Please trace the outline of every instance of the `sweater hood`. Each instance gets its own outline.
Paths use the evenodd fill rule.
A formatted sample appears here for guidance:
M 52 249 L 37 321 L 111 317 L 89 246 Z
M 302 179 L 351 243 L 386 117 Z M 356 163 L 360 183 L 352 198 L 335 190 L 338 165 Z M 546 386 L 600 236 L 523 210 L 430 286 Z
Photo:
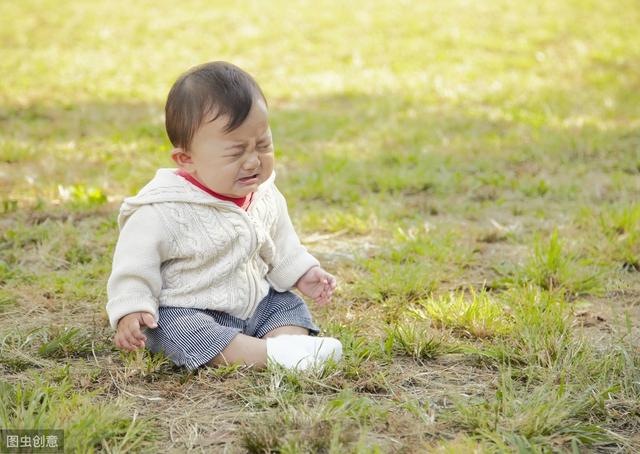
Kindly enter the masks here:
M 162 168 L 157 170 L 156 174 L 152 180 L 148 183 L 133 197 L 125 198 L 120 208 L 118 219 L 119 228 L 122 228 L 127 219 L 141 206 L 158 203 L 192 203 L 227 208 L 238 209 L 237 205 L 232 202 L 219 199 L 203 191 L 176 173 L 176 169 L 170 168 Z M 274 171 L 267 180 L 259 186 L 254 196 L 255 201 L 275 179 Z

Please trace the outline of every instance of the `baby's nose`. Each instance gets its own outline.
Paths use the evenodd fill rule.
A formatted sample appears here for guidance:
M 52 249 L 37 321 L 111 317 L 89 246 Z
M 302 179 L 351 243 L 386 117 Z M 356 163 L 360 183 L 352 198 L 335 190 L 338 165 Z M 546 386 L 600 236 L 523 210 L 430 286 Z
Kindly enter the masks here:
M 254 169 L 260 165 L 260 161 L 258 155 L 258 153 L 254 150 L 253 150 L 245 161 L 244 164 L 244 168 L 248 170 L 250 170 Z

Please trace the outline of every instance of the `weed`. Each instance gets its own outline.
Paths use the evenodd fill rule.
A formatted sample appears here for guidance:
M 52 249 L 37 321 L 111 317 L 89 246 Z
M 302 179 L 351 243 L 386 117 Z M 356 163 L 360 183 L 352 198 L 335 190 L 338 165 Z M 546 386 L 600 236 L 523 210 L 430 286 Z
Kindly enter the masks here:
M 101 205 L 107 202 L 107 197 L 101 189 L 93 187 L 87 187 L 81 184 L 79 185 L 71 185 L 67 187 L 58 184 L 58 191 L 63 201 L 69 201 L 73 206 L 78 207 Z
M 10 348 L 27 349 L 31 347 L 43 334 L 44 328 L 40 327 L 39 328 L 35 328 L 25 332 L 17 330 L 13 330 L 7 333 L 3 333 L 3 336 L 0 340 L 0 349 Z
M 543 197 L 549 192 L 551 188 L 548 182 L 543 179 L 538 179 L 540 180 L 529 182 L 525 182 L 520 184 L 520 189 L 525 196 L 530 197 Z
M 120 351 L 120 357 L 124 364 L 123 375 L 127 377 L 139 376 L 147 381 L 155 381 L 161 375 L 170 372 L 173 368 L 173 364 L 167 356 L 162 352 L 154 353 L 146 349 L 138 349 L 130 352 L 124 351 Z
M 429 293 L 437 286 L 437 280 L 432 272 L 433 266 L 427 263 L 419 264 L 406 264 L 390 263 L 384 259 L 375 258 L 367 260 L 365 264 L 366 274 L 357 280 L 344 291 L 346 297 L 357 301 L 383 303 L 390 299 L 398 298 L 411 301 Z
M 66 327 L 62 328 L 54 328 L 49 331 L 44 331 L 45 335 L 43 341 L 38 350 L 38 353 L 45 358 L 60 358 L 74 356 L 85 356 L 91 353 L 92 349 L 92 336 L 76 327 Z
M 105 449 L 116 449 L 120 452 L 134 451 L 148 445 L 154 437 L 149 421 L 128 417 L 122 409 L 112 404 L 96 403 L 92 394 L 76 392 L 67 377 L 51 384 L 40 377 L 36 377 L 35 381 L 10 384 L 5 382 L 0 383 L 0 424 L 5 428 L 34 429 L 47 428 L 64 430 L 65 450 L 86 452 L 100 448 Z
M 230 364 L 226 365 L 220 365 L 216 367 L 205 367 L 198 369 L 198 375 L 208 380 L 212 379 L 217 380 L 221 380 L 238 375 L 244 370 L 244 366 L 237 364 Z
M 365 235 L 370 233 L 377 225 L 377 221 L 373 215 L 366 216 L 362 215 L 358 215 L 340 210 L 333 209 L 326 211 L 312 211 L 305 216 L 301 222 L 302 228 L 306 231 L 322 231 L 332 233 L 341 233 L 357 235 Z
M 4 260 L 0 260 L 0 284 L 4 284 L 9 280 L 13 278 L 15 274 L 15 270 L 10 267 Z
M 367 374 L 368 368 L 364 366 L 368 363 L 374 363 L 384 365 L 389 364 L 392 360 L 391 351 L 385 347 L 384 341 L 373 336 L 365 336 L 352 326 L 338 323 L 333 323 L 326 326 L 327 334 L 338 338 L 343 343 L 343 357 L 339 365 L 339 369 L 343 372 L 346 378 L 351 379 L 358 379 Z
M 373 257 L 360 257 L 359 262 L 366 274 L 347 290 L 346 295 L 354 299 L 385 304 L 389 300 L 402 300 L 409 303 L 425 297 L 437 289 L 439 280 L 451 278 L 457 273 L 461 273 L 461 267 L 469 265 L 473 253 L 468 244 L 461 245 L 458 241 L 459 237 L 457 233 L 449 232 L 444 233 L 431 231 L 429 225 L 421 225 L 420 227 L 396 228 L 392 239 L 387 240 Z
M 353 449 L 361 443 L 368 445 L 367 450 L 375 447 L 366 441 L 370 427 L 384 420 L 388 412 L 368 398 L 355 396 L 352 392 L 345 390 L 330 400 L 313 406 L 285 406 L 258 416 L 253 421 L 244 424 L 241 435 L 242 445 L 250 453 L 275 452 L 343 452 Z
M 417 322 L 414 320 L 405 320 L 387 328 L 387 339 L 385 343 L 385 347 L 389 353 L 394 345 L 399 347 L 400 351 L 410 357 L 420 361 L 432 359 L 447 353 L 451 353 L 459 351 L 457 347 L 445 339 L 443 333 L 434 330 L 424 323 Z
M 640 204 L 635 204 L 633 205 L 618 207 L 613 207 L 601 215 L 599 219 L 602 227 L 606 234 L 613 236 L 628 235 L 640 232 Z
M 584 417 L 604 399 L 609 391 L 573 385 L 569 382 L 564 382 L 559 386 L 552 382 L 544 382 L 537 385 L 521 386 L 512 379 L 512 371 L 507 368 L 502 371 L 499 386 L 494 399 L 490 402 L 474 405 L 458 403 L 454 417 L 456 421 L 474 431 L 480 439 L 493 444 L 500 450 L 524 449 L 529 450 L 554 450 L 560 448 L 568 448 L 574 444 L 580 447 L 615 446 L 621 447 L 625 442 L 623 438 L 594 423 L 585 422 Z
M 606 211 L 606 214 L 600 215 L 600 222 L 603 230 L 609 242 L 612 258 L 618 263 L 624 271 L 633 272 L 640 271 L 640 204 L 636 204 L 620 208 L 613 208 Z
M 0 313 L 1 313 L 16 305 L 17 301 L 16 297 L 14 293 L 4 289 L 0 289 Z M 1 263 L 0 265 L 0 273 L 2 273 Z M 0 276 L 0 283 L 2 278 Z
M 500 339 L 488 339 L 481 347 L 469 346 L 465 347 L 467 351 L 502 364 L 517 365 L 524 368 L 528 374 L 535 374 L 531 371 L 531 367 L 553 367 L 559 356 L 572 342 L 571 319 L 571 308 L 560 291 L 550 292 L 544 291 L 532 285 L 525 287 L 511 289 L 500 298 L 508 304 L 510 319 L 510 330 Z
M 493 297 L 483 289 L 478 293 L 471 288 L 468 296 L 462 291 L 452 292 L 446 295 L 438 297 L 432 296 L 426 299 L 420 300 L 417 306 L 410 311 L 421 320 L 430 320 L 438 326 L 459 330 L 471 336 L 480 338 L 503 335 L 510 332 L 513 324 L 512 319 L 502 302 Z
M 21 350 L 13 348 L 5 348 L 0 351 L 0 364 L 7 370 L 12 373 L 21 372 L 33 368 L 41 368 L 46 367 L 46 363 L 44 364 L 36 358 L 29 354 L 24 352 Z
M 586 260 L 580 259 L 575 255 L 565 251 L 563 242 L 558 238 L 558 233 L 555 229 L 547 243 L 538 238 L 534 245 L 534 251 L 532 256 L 525 265 L 513 271 L 506 271 L 509 276 L 503 279 L 504 283 L 520 286 L 532 283 L 546 290 L 561 289 L 571 295 L 592 294 L 600 294 L 602 290 L 602 272 L 598 271 L 593 265 L 587 264 Z
M 432 452 L 442 454 L 456 454 L 461 453 L 480 454 L 488 452 L 488 448 L 477 440 L 468 436 L 458 436 L 452 440 L 440 440 L 437 446 L 432 446 L 429 451 Z

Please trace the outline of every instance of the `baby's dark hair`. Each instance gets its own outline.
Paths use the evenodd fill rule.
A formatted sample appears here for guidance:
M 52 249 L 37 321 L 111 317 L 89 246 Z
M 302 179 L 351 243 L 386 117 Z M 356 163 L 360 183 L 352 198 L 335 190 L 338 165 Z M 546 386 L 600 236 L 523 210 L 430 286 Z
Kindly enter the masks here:
M 165 107 L 165 124 L 167 133 L 172 144 L 177 148 L 189 149 L 194 135 L 208 115 L 214 114 L 212 121 L 221 116 L 229 116 L 224 132 L 229 132 L 239 127 L 244 121 L 250 112 L 255 96 L 262 97 L 266 105 L 266 99 L 262 91 L 252 76 L 231 63 L 220 61 L 216 61 L 193 67 L 179 77 L 173 85 L 169 93 Z

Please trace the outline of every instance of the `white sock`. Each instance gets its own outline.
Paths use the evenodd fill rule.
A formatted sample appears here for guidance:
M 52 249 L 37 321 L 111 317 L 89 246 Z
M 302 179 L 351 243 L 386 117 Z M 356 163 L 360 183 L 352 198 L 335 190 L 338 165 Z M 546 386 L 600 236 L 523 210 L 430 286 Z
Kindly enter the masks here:
M 317 366 L 321 366 L 330 358 L 337 362 L 342 357 L 342 345 L 338 339 L 327 337 L 319 337 L 304 335 L 293 335 L 285 334 L 275 337 L 270 337 L 266 339 L 267 343 L 267 357 L 286 368 L 304 370 Z

